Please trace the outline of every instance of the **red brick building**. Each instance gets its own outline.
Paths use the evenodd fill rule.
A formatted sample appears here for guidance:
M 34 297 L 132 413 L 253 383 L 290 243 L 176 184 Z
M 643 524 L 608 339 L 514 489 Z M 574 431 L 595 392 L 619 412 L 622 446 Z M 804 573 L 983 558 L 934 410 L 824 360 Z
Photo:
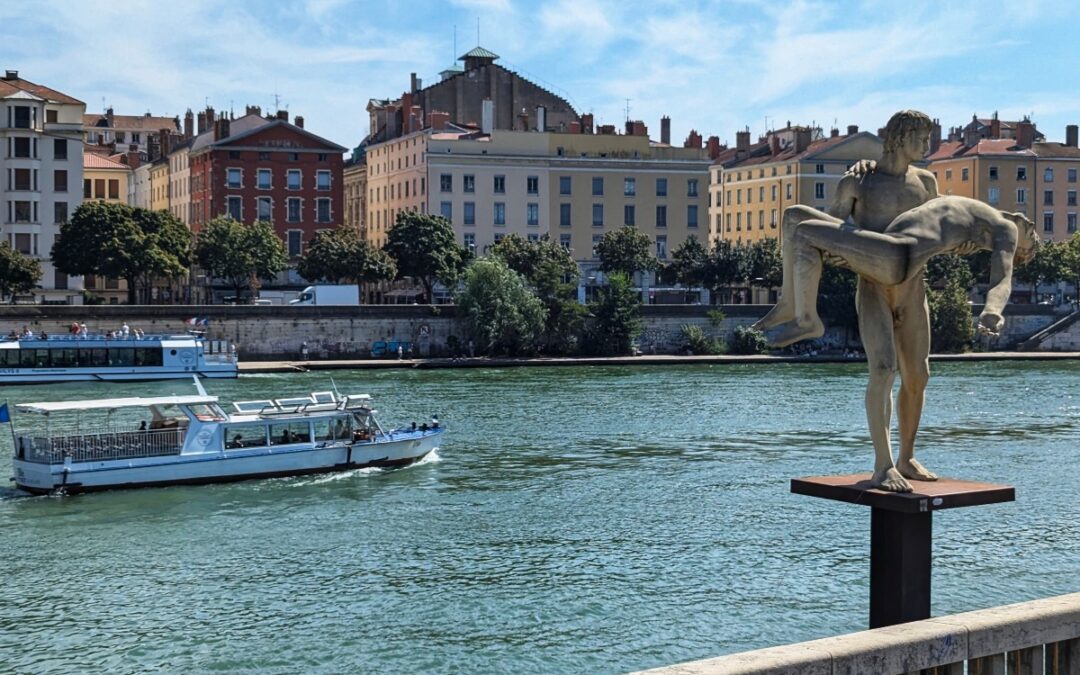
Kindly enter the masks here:
M 288 122 L 288 112 L 282 111 L 271 120 L 254 113 L 232 120 L 223 117 L 206 123 L 208 128 L 194 139 L 190 152 L 191 222 L 193 232 L 198 233 L 203 224 L 218 216 L 229 215 L 240 222 L 269 221 L 286 244 L 290 257 L 297 258 L 318 231 L 338 228 L 344 220 L 343 189 L 343 147 L 304 130 L 302 118 L 297 116 L 295 125 Z

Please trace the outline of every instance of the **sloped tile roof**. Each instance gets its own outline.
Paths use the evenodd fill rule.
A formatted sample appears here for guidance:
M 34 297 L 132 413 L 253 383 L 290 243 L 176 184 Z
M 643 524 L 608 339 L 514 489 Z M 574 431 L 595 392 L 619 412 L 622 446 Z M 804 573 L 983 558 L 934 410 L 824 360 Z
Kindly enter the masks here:
M 113 122 L 111 128 L 126 130 L 135 130 L 155 132 L 165 128 L 172 130 L 178 130 L 177 120 L 173 117 L 159 116 L 151 116 L 113 115 Z M 83 123 L 84 127 L 108 126 L 106 114 L 83 114 Z
M 8 79 L 0 80 L 0 96 L 6 96 L 19 91 L 23 91 L 47 100 L 60 103 L 68 104 L 85 105 L 82 101 L 47 87 L 33 83 L 21 78 L 8 80 Z
M 93 153 L 83 153 L 83 163 L 84 169 L 109 169 L 130 170 L 129 166 L 113 160 L 108 157 Z
M 460 57 L 458 59 L 473 58 L 487 58 L 496 59 L 500 58 L 498 55 L 482 47 L 477 46 Z

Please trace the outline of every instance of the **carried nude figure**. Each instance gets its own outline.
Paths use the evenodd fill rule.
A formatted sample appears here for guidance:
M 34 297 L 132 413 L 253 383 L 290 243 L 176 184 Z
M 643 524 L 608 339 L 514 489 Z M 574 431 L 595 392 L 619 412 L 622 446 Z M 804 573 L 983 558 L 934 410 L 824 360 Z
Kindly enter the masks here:
M 775 347 L 823 335 L 824 329 L 815 307 L 824 256 L 858 273 L 857 307 L 860 331 L 869 362 L 870 378 L 866 394 L 866 412 L 875 454 L 874 485 L 889 491 L 911 492 L 909 480 L 934 480 L 938 478 L 914 459 L 914 443 L 922 412 L 929 371 L 930 332 L 928 307 L 923 277 L 925 265 L 931 256 L 949 252 L 969 253 L 982 248 L 993 251 L 991 290 L 980 320 L 980 330 L 996 335 L 1003 323 L 1001 313 L 1010 293 L 1013 255 L 1028 256 L 1037 241 L 1032 224 L 1020 214 L 1005 214 L 980 202 L 960 197 L 938 197 L 936 180 L 931 173 L 910 165 L 927 153 L 932 122 L 926 115 L 911 110 L 895 114 L 887 124 L 882 161 L 862 165 L 841 180 L 829 214 L 801 205 L 785 209 L 783 224 L 783 284 L 780 302 L 754 326 L 765 331 Z M 898 369 L 901 377 L 898 411 L 900 439 L 899 459 L 894 465 L 891 447 L 892 388 Z

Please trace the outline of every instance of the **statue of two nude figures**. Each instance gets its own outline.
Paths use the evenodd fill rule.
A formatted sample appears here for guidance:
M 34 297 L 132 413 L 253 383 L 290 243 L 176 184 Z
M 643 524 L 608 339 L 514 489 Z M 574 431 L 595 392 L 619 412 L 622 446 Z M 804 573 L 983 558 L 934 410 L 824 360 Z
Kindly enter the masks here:
M 997 335 L 1004 324 L 1002 313 L 1011 291 L 1013 265 L 1029 259 L 1039 241 L 1032 222 L 1022 214 L 1002 212 L 974 199 L 938 195 L 936 178 L 930 172 L 911 165 L 927 155 L 933 122 L 925 114 L 911 110 L 896 113 L 887 124 L 881 161 L 860 161 L 841 180 L 828 213 L 798 204 L 785 210 L 782 223 L 783 284 L 778 304 L 756 324 L 775 348 L 824 335 L 824 327 L 815 307 L 824 261 L 850 269 L 858 275 L 856 302 L 859 328 L 869 367 L 869 381 L 864 402 L 875 456 L 872 486 L 891 492 L 912 492 L 911 481 L 934 481 L 938 477 L 915 460 L 915 439 L 922 412 L 929 373 L 930 324 L 924 277 L 926 262 L 935 255 L 949 253 L 968 254 L 980 250 L 991 250 L 990 289 L 977 326 L 982 334 Z M 894 464 L 890 435 L 894 381 L 898 371 L 901 379 L 898 402 L 899 456 Z

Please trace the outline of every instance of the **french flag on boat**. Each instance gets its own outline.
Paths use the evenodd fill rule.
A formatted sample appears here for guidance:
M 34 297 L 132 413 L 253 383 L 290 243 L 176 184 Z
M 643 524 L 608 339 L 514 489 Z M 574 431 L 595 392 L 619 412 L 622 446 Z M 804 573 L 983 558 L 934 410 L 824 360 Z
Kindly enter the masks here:
M 184 321 L 185 325 L 192 327 L 206 327 L 209 322 L 209 317 L 203 317 L 201 318 L 197 317 L 193 317 Z

